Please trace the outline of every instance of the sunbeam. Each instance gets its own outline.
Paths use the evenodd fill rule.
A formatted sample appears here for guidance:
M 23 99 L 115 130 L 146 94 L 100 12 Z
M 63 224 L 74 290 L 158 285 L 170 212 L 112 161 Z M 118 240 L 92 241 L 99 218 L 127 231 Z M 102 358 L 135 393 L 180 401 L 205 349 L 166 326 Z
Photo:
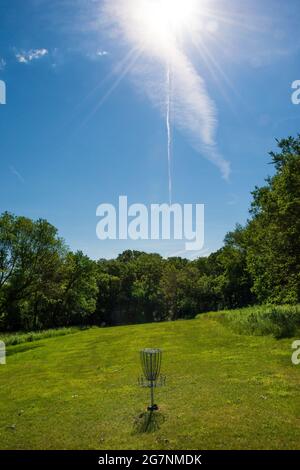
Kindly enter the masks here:
M 120 71 L 117 77 L 109 88 L 97 103 L 93 109 L 83 121 L 81 124 L 81 127 L 85 126 L 91 118 L 97 111 L 107 100 L 127 74 L 128 74 L 133 66 L 136 62 L 141 53 L 139 50 L 132 50 L 130 56 L 126 62 L 125 67 L 120 67 L 119 69 Z
M 204 78 L 200 75 L 187 52 L 187 43 L 193 44 L 202 33 L 203 21 L 207 16 L 206 7 L 210 0 L 117 0 L 113 2 L 105 0 L 100 15 L 111 38 L 114 37 L 119 46 L 134 47 L 142 51 L 138 64 L 130 68 L 130 75 L 133 79 L 135 86 L 142 88 L 155 107 L 159 108 L 166 122 L 167 132 L 168 180 L 169 201 L 172 201 L 172 183 L 171 170 L 172 126 L 185 133 L 195 150 L 216 165 L 220 170 L 223 177 L 227 179 L 230 173 L 230 165 L 218 151 L 215 136 L 217 124 L 217 113 L 214 103 L 208 94 Z M 166 78 L 166 66 L 168 70 Z

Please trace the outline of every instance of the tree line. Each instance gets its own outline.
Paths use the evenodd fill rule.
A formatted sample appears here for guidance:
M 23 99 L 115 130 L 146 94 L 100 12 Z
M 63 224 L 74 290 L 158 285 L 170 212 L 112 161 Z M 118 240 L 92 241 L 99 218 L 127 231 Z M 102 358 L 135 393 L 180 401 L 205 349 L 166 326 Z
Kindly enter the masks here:
M 214 310 L 243 307 L 257 303 L 298 303 L 300 296 L 300 135 L 278 141 L 278 152 L 270 152 L 271 162 L 275 168 L 274 176 L 266 179 L 265 186 L 254 188 L 249 220 L 243 227 L 239 225 L 231 232 L 226 235 L 223 247 L 208 257 L 201 257 L 193 261 L 177 257 L 165 259 L 159 255 L 127 250 L 114 259 L 92 260 L 80 251 L 73 253 L 59 236 L 57 229 L 44 219 L 35 220 L 5 212 L 0 217 L 0 327 L 1 331 L 32 330 L 73 325 L 110 325 L 192 318 L 198 313 Z

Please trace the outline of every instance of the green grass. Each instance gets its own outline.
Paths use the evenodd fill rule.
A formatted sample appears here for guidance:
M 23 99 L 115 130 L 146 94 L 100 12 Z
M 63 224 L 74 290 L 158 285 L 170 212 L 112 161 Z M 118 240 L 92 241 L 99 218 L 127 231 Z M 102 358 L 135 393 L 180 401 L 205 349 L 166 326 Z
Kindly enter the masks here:
M 0 449 L 292 449 L 299 448 L 300 436 L 300 367 L 291 364 L 291 339 L 276 340 L 270 336 L 239 336 L 210 315 L 195 320 L 88 330 L 61 337 L 55 337 L 8 347 L 7 365 L 0 365 Z M 145 411 L 148 400 L 148 390 L 137 387 L 137 378 L 140 373 L 138 350 L 150 346 L 160 347 L 164 350 L 163 373 L 167 375 L 167 385 L 156 392 L 156 400 L 161 408 L 148 426 Z
M 283 305 L 279 306 L 271 305 L 264 305 L 240 309 L 216 312 L 210 312 L 208 315 L 218 320 L 223 324 L 227 326 L 234 331 L 240 334 L 255 335 L 271 335 L 278 339 L 292 337 L 299 333 L 300 333 L 300 305 Z
M 0 333 L 0 340 L 5 342 L 6 346 L 9 346 L 21 344 L 29 342 L 37 341 L 42 339 L 71 334 L 78 332 L 82 328 L 76 327 L 65 327 L 61 328 L 53 329 L 31 332 Z

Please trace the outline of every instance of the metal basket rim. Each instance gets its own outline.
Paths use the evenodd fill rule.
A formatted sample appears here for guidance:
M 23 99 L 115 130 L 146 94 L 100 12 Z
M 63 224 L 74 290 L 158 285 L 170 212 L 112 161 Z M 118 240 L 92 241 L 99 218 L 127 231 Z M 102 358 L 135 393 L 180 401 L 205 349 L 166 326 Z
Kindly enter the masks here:
M 161 353 L 163 352 L 163 350 L 159 348 L 145 348 L 140 350 L 140 353 L 152 354 Z

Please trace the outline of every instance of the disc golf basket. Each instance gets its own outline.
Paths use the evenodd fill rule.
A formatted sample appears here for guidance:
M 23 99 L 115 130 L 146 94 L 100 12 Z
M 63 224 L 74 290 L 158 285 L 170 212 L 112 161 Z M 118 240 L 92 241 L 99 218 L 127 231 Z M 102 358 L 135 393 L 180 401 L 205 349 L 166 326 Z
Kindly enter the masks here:
M 166 377 L 160 374 L 162 357 L 162 351 L 159 349 L 144 349 L 140 351 L 140 358 L 142 367 L 143 375 L 140 376 L 138 380 L 140 386 L 150 388 L 150 406 L 148 406 L 148 411 L 153 411 L 158 410 L 158 406 L 154 402 L 154 388 L 165 385 Z

